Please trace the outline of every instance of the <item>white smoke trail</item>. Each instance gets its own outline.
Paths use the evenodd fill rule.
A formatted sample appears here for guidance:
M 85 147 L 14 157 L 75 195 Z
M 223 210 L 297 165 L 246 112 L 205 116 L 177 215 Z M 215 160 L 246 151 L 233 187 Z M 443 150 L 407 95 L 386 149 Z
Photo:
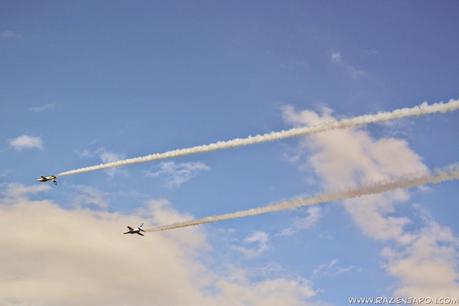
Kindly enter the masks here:
M 427 184 L 437 184 L 446 181 L 459 179 L 459 166 L 456 165 L 448 167 L 443 170 L 434 171 L 434 174 L 430 174 L 406 176 L 396 180 L 375 183 L 355 188 L 345 191 L 321 194 L 313 197 L 298 198 L 290 200 L 283 201 L 265 206 L 226 214 L 211 216 L 199 219 L 186 221 L 172 224 L 154 227 L 146 230 L 148 232 L 162 231 L 221 221 L 258 215 L 297 208 L 303 206 L 316 205 L 334 201 L 340 201 L 372 194 L 376 194 L 397 189 L 405 189 Z
M 306 127 L 302 127 L 243 138 L 238 138 L 226 141 L 219 141 L 215 143 L 180 149 L 133 158 L 86 167 L 59 173 L 57 176 L 63 176 L 76 174 L 139 163 L 160 160 L 170 158 L 231 148 L 278 140 L 286 138 L 296 137 L 309 134 L 313 134 L 336 129 L 340 129 L 354 127 L 374 123 L 414 116 L 421 116 L 439 112 L 442 113 L 453 111 L 459 109 L 459 99 L 455 100 L 451 99 L 448 103 L 435 103 L 430 105 L 426 102 L 414 107 L 398 109 L 391 112 L 382 112 L 371 115 L 364 115 L 342 120 L 335 120 L 317 125 Z

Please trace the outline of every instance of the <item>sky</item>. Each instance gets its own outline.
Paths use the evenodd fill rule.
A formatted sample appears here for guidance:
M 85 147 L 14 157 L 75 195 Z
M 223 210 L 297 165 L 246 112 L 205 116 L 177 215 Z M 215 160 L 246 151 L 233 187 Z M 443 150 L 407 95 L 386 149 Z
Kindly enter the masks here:
M 56 186 L 35 182 L 36 177 L 120 159 L 318 123 L 334 118 L 338 119 L 459 98 L 458 1 L 412 1 L 281 1 L 0 1 L 0 6 L 0 222 L 7 230 L 0 237 L 0 305 L 344 305 L 350 297 L 383 296 L 412 296 L 459 297 L 459 268 L 458 182 L 454 182 L 256 217 L 228 221 L 164 233 L 147 233 L 146 237 L 122 235 L 126 225 L 157 225 L 260 206 L 273 202 L 432 169 L 458 162 L 459 113 L 454 112 L 319 134 L 311 136 L 65 177 Z

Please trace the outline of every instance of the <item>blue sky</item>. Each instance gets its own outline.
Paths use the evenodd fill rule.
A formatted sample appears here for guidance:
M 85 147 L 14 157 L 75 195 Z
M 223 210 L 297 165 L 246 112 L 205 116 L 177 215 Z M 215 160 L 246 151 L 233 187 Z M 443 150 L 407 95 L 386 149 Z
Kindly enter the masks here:
M 0 8 L 0 180 L 4 192 L 14 184 L 33 186 L 36 177 L 124 157 L 130 157 L 288 128 L 295 125 L 312 123 L 309 115 L 331 108 L 334 117 L 339 118 L 458 98 L 457 81 L 459 77 L 458 1 L 315 2 L 309 1 L 237 1 L 233 2 L 199 1 L 77 1 L 2 1 Z M 374 126 L 308 140 L 294 139 L 242 148 L 180 158 L 163 163 L 147 163 L 124 168 L 65 177 L 51 190 L 31 194 L 27 201 L 33 205 L 45 201 L 74 213 L 90 210 L 114 215 L 139 216 L 138 210 L 153 200 L 169 201 L 168 209 L 198 217 L 253 207 L 299 195 L 308 195 L 335 186 L 322 160 L 334 155 L 335 137 L 356 141 L 343 146 L 371 146 L 370 160 L 379 160 L 377 151 L 395 155 L 384 157 L 368 170 L 359 164 L 353 171 L 368 171 L 368 178 L 380 171 L 394 175 L 393 169 L 434 168 L 457 162 L 459 114 L 451 113 Z M 195 261 L 217 274 L 233 269 L 245 271 L 251 284 L 261 284 L 273 279 L 300 280 L 315 291 L 314 297 L 307 296 L 300 302 L 342 305 L 349 296 L 417 294 L 406 285 L 416 281 L 398 263 L 419 262 L 410 255 L 427 236 L 436 238 L 426 249 L 448 244 L 444 268 L 451 273 L 452 288 L 456 288 L 457 239 L 459 232 L 456 217 L 457 183 L 452 182 L 425 190 L 416 190 L 399 206 L 395 198 L 386 199 L 395 208 L 389 215 L 380 212 L 387 221 L 392 216 L 411 219 L 402 231 L 417 238 L 402 242 L 393 237 L 382 238 L 366 226 L 356 210 L 346 209 L 339 203 L 326 204 L 317 211 L 300 210 L 204 226 L 200 233 L 211 247 L 199 253 Z M 335 170 L 341 169 L 361 158 L 350 153 Z M 30 137 L 16 147 L 12 142 L 22 135 Z M 382 139 L 396 139 L 396 143 L 377 145 Z M 285 105 L 291 105 L 295 113 L 286 114 Z M 152 233 L 141 242 L 148 245 Z M 389 257 L 389 248 L 398 255 Z

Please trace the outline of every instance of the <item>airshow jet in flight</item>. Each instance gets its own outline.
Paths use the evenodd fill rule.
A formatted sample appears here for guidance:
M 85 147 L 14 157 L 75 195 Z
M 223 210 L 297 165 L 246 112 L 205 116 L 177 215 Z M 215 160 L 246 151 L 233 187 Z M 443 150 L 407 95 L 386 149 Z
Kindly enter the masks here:
M 57 177 L 53 175 L 49 176 L 41 176 L 37 179 L 36 180 L 40 182 L 44 182 L 51 181 L 55 184 L 57 185 Z
M 133 227 L 127 226 L 128 230 L 128 231 L 123 234 L 138 234 L 142 236 L 143 236 L 145 235 L 140 232 L 145 232 L 142 227 L 143 227 L 143 223 L 136 229 L 131 228 Z

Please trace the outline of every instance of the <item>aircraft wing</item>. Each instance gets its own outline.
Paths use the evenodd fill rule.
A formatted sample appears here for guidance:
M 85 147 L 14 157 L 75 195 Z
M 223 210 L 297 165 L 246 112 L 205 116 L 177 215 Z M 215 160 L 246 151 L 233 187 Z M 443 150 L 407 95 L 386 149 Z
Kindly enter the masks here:
M 140 232 L 138 232 L 136 233 L 142 236 L 143 236 L 145 235 Z
M 133 228 L 129 226 L 126 227 L 131 231 L 133 231 Z

